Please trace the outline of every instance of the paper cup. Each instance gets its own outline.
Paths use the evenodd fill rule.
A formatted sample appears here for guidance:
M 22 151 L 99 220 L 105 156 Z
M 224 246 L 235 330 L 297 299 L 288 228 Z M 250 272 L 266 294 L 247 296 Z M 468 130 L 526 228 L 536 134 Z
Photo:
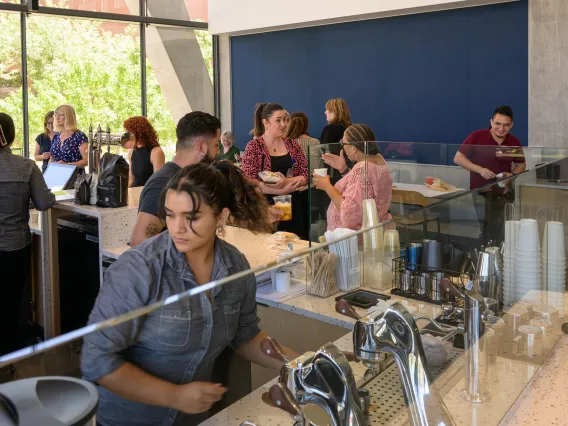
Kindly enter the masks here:
M 326 168 L 317 168 L 319 169 L 314 169 L 314 174 L 324 177 L 328 175 L 328 169 Z
M 524 219 L 520 221 L 518 237 L 517 242 L 517 248 L 523 250 L 529 251 L 533 250 L 540 249 L 540 244 L 537 221 L 533 219 Z

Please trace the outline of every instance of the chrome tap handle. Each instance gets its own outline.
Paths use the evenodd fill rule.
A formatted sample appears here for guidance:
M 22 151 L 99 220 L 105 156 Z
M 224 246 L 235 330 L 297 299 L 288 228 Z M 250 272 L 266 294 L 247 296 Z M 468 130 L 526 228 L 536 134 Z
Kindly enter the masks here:
M 386 310 L 382 317 L 374 321 L 376 325 L 373 338 L 379 350 L 393 355 L 399 370 L 406 398 L 411 414 L 411 421 L 414 426 L 425 426 L 433 424 L 438 426 L 455 424 L 452 419 L 444 404 L 443 400 L 431 387 L 432 380 L 427 365 L 419 330 L 413 317 L 401 303 L 395 303 Z

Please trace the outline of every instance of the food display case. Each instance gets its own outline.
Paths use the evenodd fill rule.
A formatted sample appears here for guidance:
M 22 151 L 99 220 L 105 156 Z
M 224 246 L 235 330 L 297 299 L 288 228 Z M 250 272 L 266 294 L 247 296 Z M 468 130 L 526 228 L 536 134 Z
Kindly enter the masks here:
M 562 389 L 568 379 L 568 368 L 560 360 L 568 354 L 565 278 L 566 229 L 564 218 L 565 187 L 559 182 L 543 181 L 539 169 L 552 161 L 564 170 L 564 151 L 523 149 L 528 170 L 515 176 L 498 178 L 474 190 L 466 188 L 399 215 L 388 209 L 393 217 L 382 223 L 375 215 L 376 211 L 367 205 L 362 207 L 362 229 L 330 234 L 325 227 L 311 247 L 280 256 L 278 260 L 177 294 L 47 341 L 0 358 L 0 368 L 13 365 L 17 374 L 14 380 L 40 376 L 94 377 L 92 370 L 104 357 L 105 348 L 99 343 L 128 335 L 128 347 L 154 348 L 163 357 L 178 355 L 191 339 L 189 313 L 194 303 L 208 304 L 224 313 L 223 333 L 228 343 L 240 324 L 235 306 L 215 306 L 215 298 L 224 291 L 232 291 L 247 284 L 247 277 L 288 268 L 294 279 L 302 281 L 305 291 L 270 307 L 345 327 L 345 334 L 332 341 L 316 344 L 290 358 L 275 339 L 266 339 L 259 343 L 264 356 L 278 359 L 282 366 L 267 383 L 252 387 L 245 397 L 216 414 L 200 418 L 205 426 L 254 424 L 259 426 L 276 424 L 355 425 L 521 425 L 528 417 L 543 420 L 560 414 L 555 394 L 537 389 Z M 488 241 L 484 232 L 486 212 L 478 207 L 489 195 L 503 211 L 490 211 L 492 218 L 501 217 L 500 224 L 488 223 L 496 233 Z M 404 227 L 398 225 L 438 217 L 439 225 Z M 132 333 L 134 327 L 144 323 L 156 325 L 155 333 Z M 292 330 L 300 339 L 318 341 L 317 336 L 304 336 L 305 329 Z M 451 184 L 450 178 L 438 173 L 428 174 Z M 533 189 L 541 185 L 548 191 L 545 196 Z M 412 152 L 407 145 L 396 152 Z M 183 381 L 183 373 L 175 382 L 178 387 Z

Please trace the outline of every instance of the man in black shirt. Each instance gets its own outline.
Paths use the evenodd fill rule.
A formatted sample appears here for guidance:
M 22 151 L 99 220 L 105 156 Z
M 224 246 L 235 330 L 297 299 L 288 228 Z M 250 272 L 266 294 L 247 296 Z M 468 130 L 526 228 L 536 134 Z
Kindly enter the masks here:
M 219 153 L 220 131 L 221 124 L 218 118 L 204 112 L 194 111 L 181 118 L 176 128 L 177 143 L 176 148 L 176 153 L 172 161 L 168 162 L 151 176 L 141 192 L 138 215 L 131 239 L 131 246 L 133 247 L 161 232 L 165 226 L 158 216 L 159 201 L 162 192 L 171 178 L 184 167 L 200 162 L 213 163 Z

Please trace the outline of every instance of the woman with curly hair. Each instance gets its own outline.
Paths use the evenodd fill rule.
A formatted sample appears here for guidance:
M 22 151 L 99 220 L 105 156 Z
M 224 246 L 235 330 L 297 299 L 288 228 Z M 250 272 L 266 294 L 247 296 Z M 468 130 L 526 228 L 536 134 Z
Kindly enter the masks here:
M 159 138 L 154 128 L 146 118 L 141 116 L 135 116 L 124 121 L 123 126 L 126 131 L 122 138 L 122 147 L 129 150 L 130 173 L 129 180 L 129 187 L 137 187 L 144 186 L 152 174 L 161 168 L 165 162 L 165 156 L 163 151 L 159 145 Z

